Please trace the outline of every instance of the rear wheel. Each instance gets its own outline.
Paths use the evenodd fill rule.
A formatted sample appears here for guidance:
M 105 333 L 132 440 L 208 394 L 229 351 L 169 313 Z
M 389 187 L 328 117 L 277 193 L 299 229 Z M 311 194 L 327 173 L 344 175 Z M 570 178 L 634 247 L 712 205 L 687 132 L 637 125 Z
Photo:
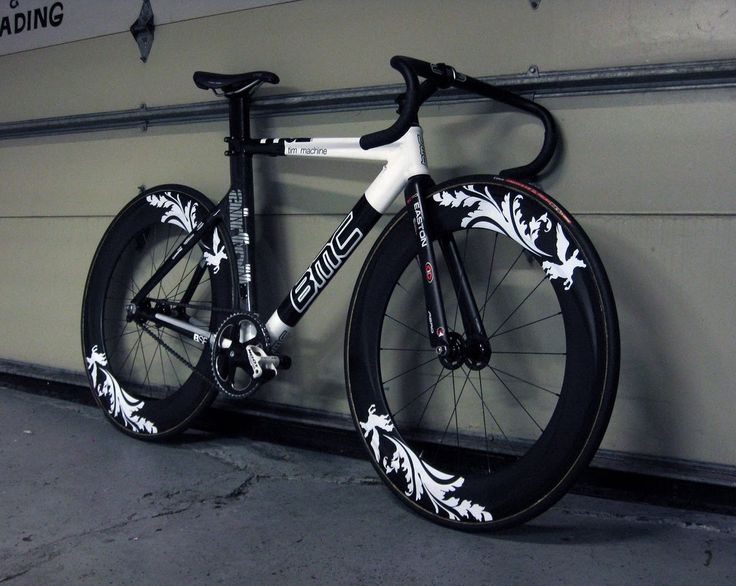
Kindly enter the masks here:
M 422 278 L 429 278 L 425 267 L 417 267 L 412 221 L 405 212 L 399 214 L 378 239 L 361 272 L 352 301 L 346 338 L 346 376 L 352 413 L 372 461 L 385 482 L 406 504 L 436 521 L 465 529 L 492 529 L 522 522 L 544 511 L 560 497 L 597 449 L 611 414 L 618 373 L 618 331 L 614 302 L 605 272 L 588 238 L 566 212 L 545 194 L 517 182 L 486 176 L 454 180 L 438 187 L 425 201 L 437 241 L 453 239 L 487 334 L 482 340 L 466 332 L 447 262 L 437 245 L 438 265 L 431 273 L 441 280 L 451 353 L 440 358 L 429 344 Z
M 213 209 L 211 202 L 197 191 L 182 186 L 170 185 L 154 188 L 134 198 L 111 224 L 98 247 L 89 274 L 85 291 L 82 327 L 85 365 L 94 397 L 109 420 L 125 433 L 145 439 L 162 438 L 183 430 L 201 410 L 209 404 L 218 391 L 210 381 L 211 361 L 208 339 L 182 334 L 136 315 L 130 301 L 164 261 L 184 240 L 198 222 L 205 219 Z M 211 333 L 235 308 L 234 256 L 223 230 L 219 227 L 181 258 L 148 296 L 148 311 L 189 323 Z

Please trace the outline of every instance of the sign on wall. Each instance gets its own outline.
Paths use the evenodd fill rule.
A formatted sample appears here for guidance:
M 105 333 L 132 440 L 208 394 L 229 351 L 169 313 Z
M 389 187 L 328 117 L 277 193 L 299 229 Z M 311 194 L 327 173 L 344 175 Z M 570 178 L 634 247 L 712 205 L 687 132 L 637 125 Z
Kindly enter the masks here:
M 38 48 L 127 31 L 140 14 L 142 0 L 0 0 L 0 56 Z M 289 0 L 149 0 L 154 12 L 156 26 L 179 21 L 285 2 Z

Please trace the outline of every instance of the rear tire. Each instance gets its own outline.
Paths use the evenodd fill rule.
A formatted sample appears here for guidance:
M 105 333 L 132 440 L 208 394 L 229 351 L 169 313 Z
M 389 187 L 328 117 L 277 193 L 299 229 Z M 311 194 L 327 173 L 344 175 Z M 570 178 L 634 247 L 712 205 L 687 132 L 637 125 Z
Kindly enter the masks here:
M 406 505 L 437 522 L 466 530 L 496 529 L 520 523 L 540 514 L 560 498 L 594 454 L 604 434 L 614 402 L 619 363 L 618 324 L 608 278 L 591 243 L 577 223 L 556 202 L 533 187 L 495 176 L 459 178 L 436 187 L 424 202 L 435 240 L 453 233 L 488 336 L 490 355 L 478 357 L 465 335 L 445 262 L 439 254 L 433 273 L 441 282 L 449 333 L 462 358 L 456 363 L 441 362 L 429 344 L 422 280 L 428 273 L 416 263 L 416 246 L 411 219 L 404 210 L 385 229 L 370 252 L 358 280 L 348 315 L 345 357 L 348 396 L 354 421 L 364 440 L 370 458 L 383 480 Z
M 135 437 L 148 440 L 168 437 L 185 429 L 215 397 L 217 390 L 211 381 L 210 345 L 148 322 L 141 323 L 129 319 L 127 308 L 133 296 L 200 221 L 205 219 L 215 207 L 203 194 L 184 186 L 166 185 L 151 189 L 134 198 L 115 218 L 98 246 L 86 283 L 82 314 L 82 332 L 85 366 L 93 396 L 109 420 L 120 430 Z M 220 225 L 214 234 L 203 238 L 201 242 L 186 254 L 151 293 L 159 312 L 187 319 L 212 332 L 235 308 L 235 257 L 228 238 Z M 189 301 L 182 303 L 182 297 L 194 278 Z M 198 266 L 206 268 L 199 279 L 195 278 Z

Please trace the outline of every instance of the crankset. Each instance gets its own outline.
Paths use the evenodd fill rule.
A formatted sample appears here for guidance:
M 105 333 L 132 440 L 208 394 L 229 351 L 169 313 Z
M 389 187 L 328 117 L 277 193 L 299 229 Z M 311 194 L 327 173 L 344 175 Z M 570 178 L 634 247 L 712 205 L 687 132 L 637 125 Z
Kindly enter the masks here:
M 212 365 L 213 377 L 219 389 L 231 397 L 242 398 L 249 396 L 262 384 L 273 378 L 279 369 L 288 369 L 291 361 L 288 357 L 269 354 L 270 340 L 265 326 L 256 315 L 249 313 L 238 313 L 230 316 L 222 323 L 215 335 L 212 346 Z

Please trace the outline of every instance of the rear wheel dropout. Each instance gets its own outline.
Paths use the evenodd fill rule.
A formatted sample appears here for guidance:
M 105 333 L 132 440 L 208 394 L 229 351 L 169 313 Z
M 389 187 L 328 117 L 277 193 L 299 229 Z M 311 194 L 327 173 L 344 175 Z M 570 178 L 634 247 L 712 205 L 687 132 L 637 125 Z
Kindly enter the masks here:
M 408 505 L 436 521 L 465 529 L 493 529 L 522 522 L 544 511 L 560 497 L 597 449 L 611 414 L 618 372 L 618 329 L 614 303 L 605 273 L 594 249 L 578 225 L 551 198 L 518 182 L 488 176 L 459 179 L 437 187 L 425 200 L 436 240 L 444 240 L 434 272 L 440 279 L 448 328 L 449 353 L 439 357 L 429 343 L 422 280 L 427 273 L 417 266 L 412 222 L 401 212 L 378 239 L 361 272 L 352 301 L 346 338 L 346 373 L 351 409 L 372 461 L 384 481 Z M 485 339 L 466 331 L 447 263 L 459 260 L 485 329 Z M 456 254 L 440 254 L 450 239 Z
M 143 317 L 143 313 L 163 315 L 211 332 L 234 310 L 234 257 L 227 235 L 218 227 L 187 253 L 183 254 L 171 271 L 155 286 L 141 307 L 132 306 L 132 299 L 159 267 L 181 244 L 198 223 L 206 218 L 213 209 L 211 202 L 200 193 L 187 187 L 169 185 L 151 189 L 134 198 L 114 220 L 99 245 L 89 273 L 84 297 L 82 329 L 85 365 L 94 397 L 109 420 L 126 433 L 144 439 L 162 438 L 183 430 L 201 410 L 211 402 L 217 391 L 210 381 L 211 359 L 209 340 L 182 333 Z

